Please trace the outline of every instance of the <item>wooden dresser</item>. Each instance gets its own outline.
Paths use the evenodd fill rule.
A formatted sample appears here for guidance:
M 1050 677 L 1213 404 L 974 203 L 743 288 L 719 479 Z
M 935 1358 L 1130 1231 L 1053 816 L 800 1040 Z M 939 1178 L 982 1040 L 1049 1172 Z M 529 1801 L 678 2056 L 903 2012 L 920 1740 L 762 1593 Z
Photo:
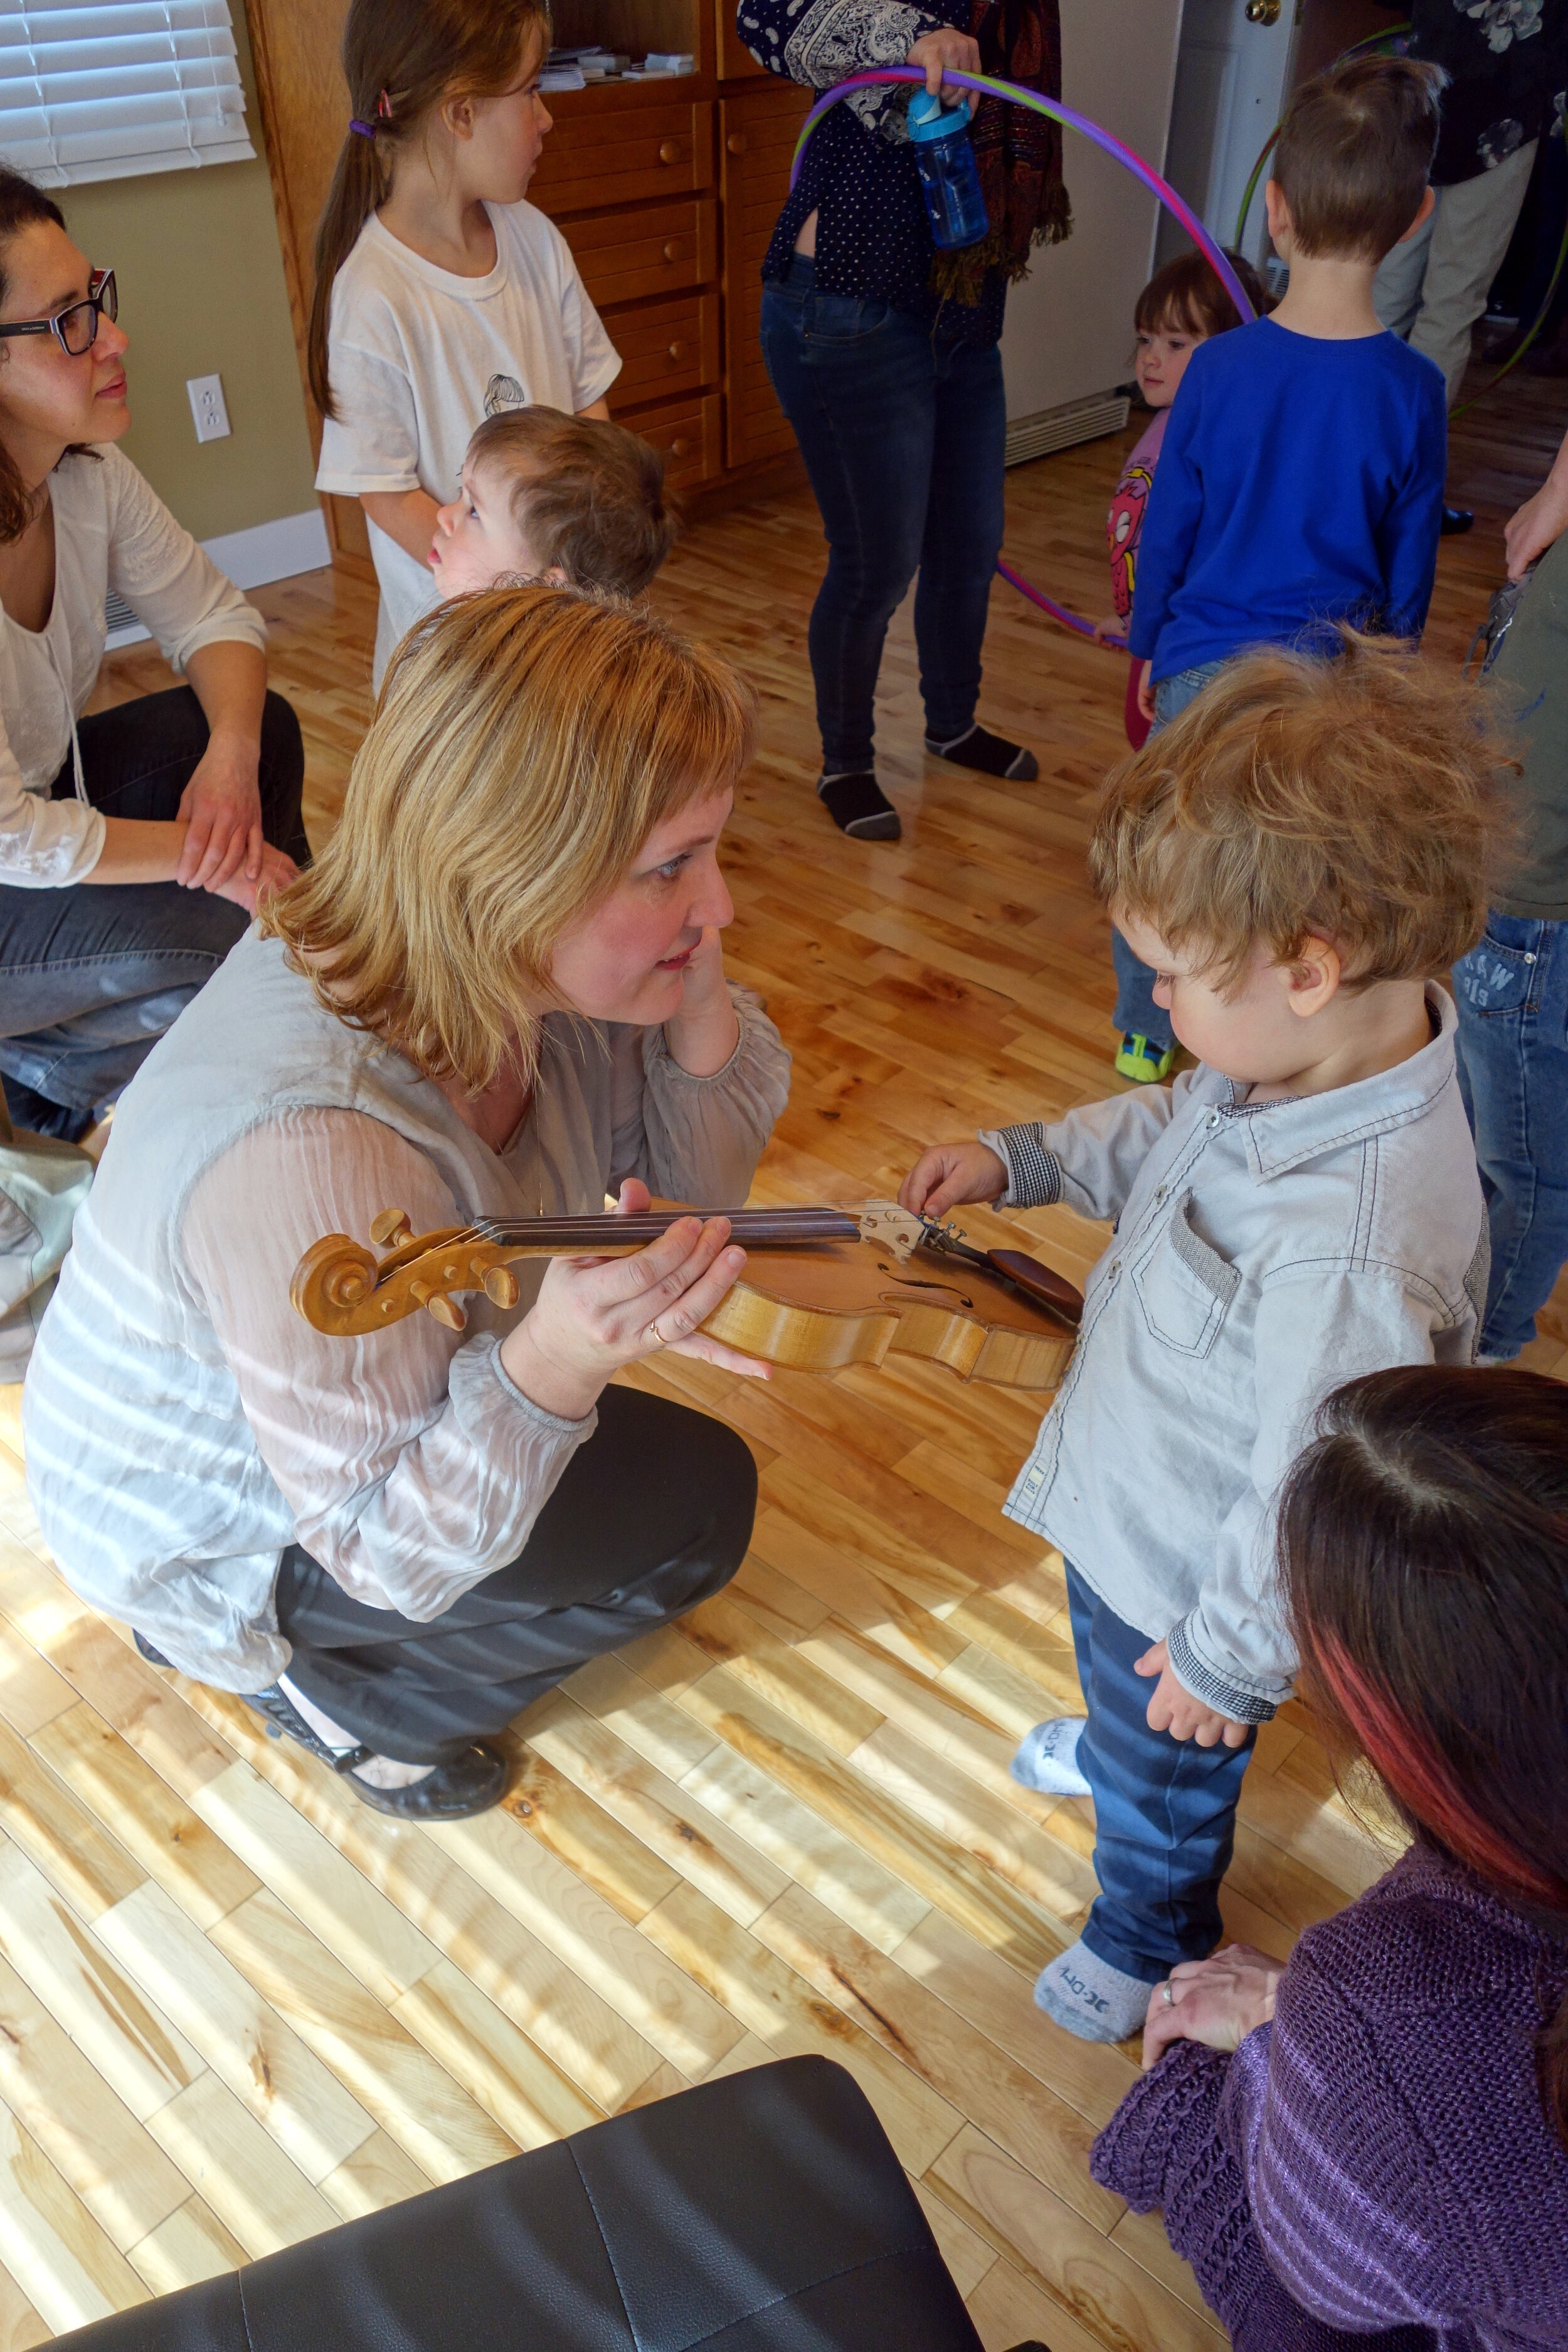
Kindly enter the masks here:
M 791 432 L 773 398 L 757 345 L 761 262 L 787 187 L 790 159 L 808 95 L 764 73 L 734 37 L 732 0 L 557 0 L 554 37 L 564 47 L 599 41 L 638 56 L 650 47 L 693 52 L 698 71 L 678 79 L 605 83 L 545 99 L 555 122 L 529 194 L 562 226 L 624 365 L 609 394 L 613 414 L 668 453 L 669 476 L 694 509 L 804 477 Z M 315 229 L 346 123 L 348 106 L 337 58 L 346 0 L 247 0 L 259 101 L 296 329 L 302 355 Z M 330 497 L 323 499 L 335 551 L 366 557 L 369 548 L 358 502 Z

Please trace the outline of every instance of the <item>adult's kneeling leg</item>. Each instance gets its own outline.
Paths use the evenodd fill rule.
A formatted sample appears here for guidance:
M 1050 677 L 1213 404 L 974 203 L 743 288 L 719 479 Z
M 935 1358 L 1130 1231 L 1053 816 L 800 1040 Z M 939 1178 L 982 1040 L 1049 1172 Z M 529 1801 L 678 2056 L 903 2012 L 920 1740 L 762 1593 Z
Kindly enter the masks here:
M 194 690 L 186 686 L 136 698 L 78 722 L 85 781 L 90 802 L 105 814 L 137 821 L 171 822 L 177 818 L 181 799 L 209 744 L 207 719 Z M 300 864 L 308 863 L 310 854 L 300 814 L 304 761 L 299 720 L 289 702 L 270 689 L 264 703 L 259 741 L 258 781 L 264 837 Z M 57 797 L 75 792 L 68 762 L 53 788 Z
M 69 1113 L 77 1125 L 119 1094 L 159 1039 L 244 933 L 249 919 L 242 908 L 211 894 L 168 884 L 91 885 L 41 891 L 0 886 L 0 1074 Z
M 676 1619 L 722 1588 L 739 1567 L 750 1538 L 756 1501 L 756 1469 L 745 1443 L 719 1421 L 631 1389 L 610 1388 L 599 1399 L 599 1428 L 570 1462 L 518 1559 L 490 1574 L 426 1624 L 351 1600 L 321 1564 L 296 1545 L 285 1555 L 276 1591 L 279 1629 L 293 1646 L 289 1681 L 366 1746 L 400 1762 L 437 1764 L 457 1759 L 475 1737 L 492 1736 L 579 1665 Z

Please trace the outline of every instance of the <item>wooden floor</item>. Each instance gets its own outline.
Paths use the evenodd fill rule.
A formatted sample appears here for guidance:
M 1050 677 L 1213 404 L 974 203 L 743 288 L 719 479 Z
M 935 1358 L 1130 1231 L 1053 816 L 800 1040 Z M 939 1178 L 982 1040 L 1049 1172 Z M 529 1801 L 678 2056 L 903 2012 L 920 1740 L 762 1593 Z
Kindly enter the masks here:
M 647 1381 L 731 1417 L 756 1450 L 763 1496 L 753 1549 L 731 1591 L 683 1623 L 582 1672 L 515 1726 L 516 1784 L 504 1811 L 437 1832 L 394 1826 L 227 1699 L 149 1667 L 54 1576 L 25 1498 L 12 1407 L 0 1454 L 0 2352 L 250 2258 L 635 2104 L 784 2053 L 825 2052 L 858 2075 L 908 2168 L 988 2347 L 1036 2335 L 1059 2352 L 1199 2352 L 1224 2340 L 1154 2219 L 1134 2218 L 1089 2179 L 1087 2147 L 1135 2074 L 1133 2053 L 1068 2038 L 1030 2006 L 1033 1974 L 1075 1931 L 1093 1894 L 1089 1808 L 1030 1798 L 1005 1777 L 1013 1742 L 1040 1715 L 1079 1706 L 1058 1561 L 998 1513 L 1037 1417 L 1027 1402 L 902 1370 L 778 1379 L 764 1391 L 685 1366 Z M 816 806 L 804 633 L 822 554 L 810 503 L 796 497 L 695 530 L 657 588 L 658 607 L 731 649 L 764 696 L 763 751 L 741 792 L 727 861 L 737 905 L 730 968 L 763 991 L 795 1055 L 794 1097 L 758 1179 L 762 1200 L 853 1199 L 889 1190 L 924 1139 L 1062 1108 L 1111 1088 L 1106 922 L 1086 893 L 1080 856 L 1097 784 L 1121 743 L 1121 662 L 1055 631 L 997 585 L 984 714 L 1038 748 L 1038 784 L 990 783 L 925 762 L 907 614 L 889 651 L 879 743 L 906 831 L 899 847 L 846 843 Z M 1260 1737 L 1225 1899 L 1229 1930 L 1276 1951 L 1377 1875 L 1386 1858 L 1343 1808 L 1308 1718 L 1292 1704 Z M 373 597 L 359 582 L 322 572 L 260 593 L 274 624 L 275 674 L 305 719 L 314 837 L 326 835 L 365 714 Z M 1444 544 L 1431 643 L 1458 659 L 1500 574 L 1500 520 L 1542 474 L 1563 422 L 1563 394 L 1531 383 L 1461 429 L 1453 487 L 1482 509 L 1474 537 Z M 1100 607 L 1100 516 L 1126 436 L 1011 474 L 1009 554 L 1068 601 Z M 1079 1272 L 1098 1251 L 1099 1231 L 1056 1211 L 1006 1227 Z M 1568 1298 L 1562 1290 L 1531 1357 L 1546 1371 L 1568 1366 Z M 108 698 L 163 681 L 144 650 L 110 664 Z

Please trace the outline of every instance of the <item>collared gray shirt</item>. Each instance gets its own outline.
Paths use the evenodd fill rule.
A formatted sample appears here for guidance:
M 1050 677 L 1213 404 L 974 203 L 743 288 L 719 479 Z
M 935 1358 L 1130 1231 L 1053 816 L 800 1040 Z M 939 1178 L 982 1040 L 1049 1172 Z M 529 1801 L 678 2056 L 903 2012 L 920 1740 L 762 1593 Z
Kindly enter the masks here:
M 1273 1514 L 1279 1489 L 1326 1394 L 1349 1379 L 1397 1363 L 1471 1362 L 1486 1290 L 1488 1244 L 1482 1193 L 1455 1067 L 1453 1000 L 1435 985 L 1427 994 L 1437 1033 L 1427 1046 L 1391 1070 L 1327 1093 L 1249 1106 L 1237 1084 L 1204 1064 L 1173 1081 L 1070 1111 L 1062 1120 L 984 1132 L 1011 1171 L 1006 1206 L 1067 1205 L 1116 1228 L 1088 1284 L 1081 1337 L 1068 1374 L 1005 1506 L 1007 1515 L 1058 1546 L 1100 1598 L 1123 1621 L 1167 1644 L 1173 1672 L 1193 1695 L 1238 1720 L 1264 1720 L 1289 1692 L 1296 1661 L 1274 1597 Z

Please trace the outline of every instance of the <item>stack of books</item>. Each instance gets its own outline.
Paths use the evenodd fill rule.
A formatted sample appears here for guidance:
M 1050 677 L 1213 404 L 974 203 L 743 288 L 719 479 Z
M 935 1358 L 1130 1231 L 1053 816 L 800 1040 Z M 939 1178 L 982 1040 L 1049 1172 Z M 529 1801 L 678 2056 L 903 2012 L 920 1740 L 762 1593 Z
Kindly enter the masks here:
M 636 80 L 692 74 L 696 68 L 694 53 L 649 53 L 645 59 L 635 64 L 630 58 L 598 45 L 552 48 L 538 85 L 545 94 L 582 89 L 599 82 L 624 79 Z

